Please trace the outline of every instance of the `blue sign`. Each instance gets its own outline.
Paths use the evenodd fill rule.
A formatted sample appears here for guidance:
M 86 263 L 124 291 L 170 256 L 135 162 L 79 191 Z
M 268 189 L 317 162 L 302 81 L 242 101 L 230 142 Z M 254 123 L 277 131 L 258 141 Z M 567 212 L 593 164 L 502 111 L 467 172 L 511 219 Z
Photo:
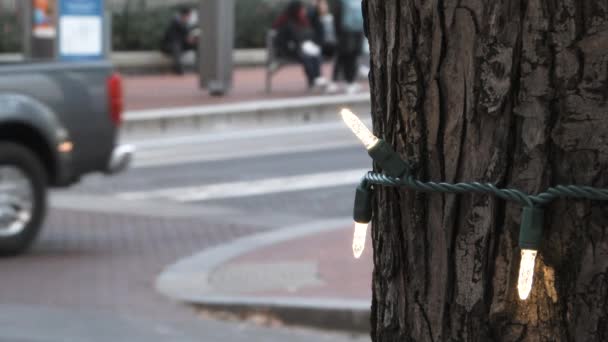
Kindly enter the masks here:
M 104 13 L 105 11 L 104 0 L 58 0 L 59 6 L 58 5 L 59 49 L 59 57 L 63 60 L 95 60 L 104 58 L 104 44 L 105 40 L 104 33 Z
M 102 16 L 104 12 L 103 0 L 60 0 L 60 13 L 64 15 L 73 15 L 96 16 Z

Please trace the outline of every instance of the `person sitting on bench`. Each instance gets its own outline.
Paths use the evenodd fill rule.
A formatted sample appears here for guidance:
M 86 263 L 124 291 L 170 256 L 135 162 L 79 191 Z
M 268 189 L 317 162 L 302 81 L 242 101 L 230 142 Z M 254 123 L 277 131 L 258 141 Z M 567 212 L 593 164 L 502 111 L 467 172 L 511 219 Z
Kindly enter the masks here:
M 184 70 L 182 62 L 182 56 L 185 52 L 197 49 L 197 36 L 191 33 L 192 8 L 187 7 L 180 8 L 178 13 L 172 20 L 169 26 L 165 32 L 164 37 L 161 43 L 161 51 L 172 59 L 172 68 L 175 73 L 179 75 L 183 74 Z
M 277 32 L 277 47 L 279 54 L 299 61 L 302 65 L 307 78 L 309 89 L 325 87 L 327 84 L 327 80 L 321 76 L 321 67 L 322 61 L 321 48 L 313 42 L 314 33 L 308 17 L 307 10 L 301 1 L 296 0 L 289 3 L 285 11 L 274 22 L 273 27 Z

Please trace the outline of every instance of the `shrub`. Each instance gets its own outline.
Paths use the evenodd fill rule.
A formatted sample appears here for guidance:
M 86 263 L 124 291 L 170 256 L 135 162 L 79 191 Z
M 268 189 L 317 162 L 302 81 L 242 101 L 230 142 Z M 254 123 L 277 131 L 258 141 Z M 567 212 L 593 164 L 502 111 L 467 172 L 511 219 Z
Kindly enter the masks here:
M 156 50 L 158 49 L 165 30 L 175 12 L 174 6 L 162 6 L 147 8 L 145 0 L 139 0 L 135 1 L 127 0 L 124 4 L 122 10 L 114 12 L 112 16 L 112 29 L 113 35 L 112 40 L 113 50 Z
M 265 46 L 265 38 L 267 30 L 271 27 L 272 23 L 283 8 L 282 4 L 287 1 L 249 0 L 237 0 L 236 4 L 235 21 L 236 24 L 235 43 L 236 48 L 257 48 Z
M 171 19 L 176 13 L 176 5 L 162 5 L 157 3 L 153 6 L 146 0 L 123 0 L 122 2 L 116 1 L 112 4 L 112 41 L 113 49 L 117 51 L 140 50 L 158 50 L 163 35 Z M 236 0 L 235 17 L 235 48 L 260 48 L 265 46 L 265 34 L 288 0 Z M 17 16 L 9 13 L 0 13 L 0 53 L 13 52 L 20 52 L 22 43 L 22 30 Z M 179 1 L 183 4 L 187 4 L 194 8 L 198 8 L 199 1 L 192 0 L 190 1 Z
M 145 0 L 127 0 L 122 9 L 113 13 L 113 50 L 157 50 L 165 30 L 176 10 L 175 6 L 156 6 L 151 8 L 147 7 Z M 287 0 L 237 0 L 235 11 L 235 48 L 259 48 L 265 46 L 265 35 L 267 31 Z M 194 1 L 189 3 L 193 8 L 198 8 L 198 3 Z
M 4 13 L 0 15 L 0 53 L 11 53 L 20 52 L 22 48 L 22 44 L 23 32 L 20 26 L 17 15 Z

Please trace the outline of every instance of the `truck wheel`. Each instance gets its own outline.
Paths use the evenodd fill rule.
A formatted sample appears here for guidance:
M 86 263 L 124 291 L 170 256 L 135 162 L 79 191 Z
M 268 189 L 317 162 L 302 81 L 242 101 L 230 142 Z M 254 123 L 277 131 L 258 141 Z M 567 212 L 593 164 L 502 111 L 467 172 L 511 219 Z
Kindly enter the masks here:
M 15 256 L 25 251 L 31 244 L 39 233 L 46 209 L 46 173 L 40 161 L 32 151 L 17 144 L 2 142 L 0 146 L 0 256 Z

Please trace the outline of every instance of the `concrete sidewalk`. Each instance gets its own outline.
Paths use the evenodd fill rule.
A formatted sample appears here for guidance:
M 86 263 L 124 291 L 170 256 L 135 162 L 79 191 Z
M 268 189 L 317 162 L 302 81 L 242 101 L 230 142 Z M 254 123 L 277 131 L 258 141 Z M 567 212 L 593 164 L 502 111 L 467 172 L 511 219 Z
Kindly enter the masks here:
M 166 269 L 157 280 L 157 289 L 164 294 L 181 301 L 197 306 L 206 311 L 236 314 L 240 317 L 261 314 L 276 318 L 286 323 L 332 329 L 363 332 L 369 331 L 369 319 L 371 300 L 372 255 L 370 240 L 361 260 L 354 260 L 351 249 L 352 227 L 348 219 L 338 219 L 294 227 L 244 238 L 180 261 Z
M 188 74 L 180 76 L 170 74 L 160 75 L 142 75 L 136 76 L 124 75 L 125 101 L 127 111 L 177 107 L 184 107 L 264 100 L 282 99 L 324 95 L 318 92 L 310 92 L 307 88 L 305 77 L 301 67 L 296 65 L 290 65 L 282 68 L 273 79 L 273 91 L 267 95 L 265 91 L 265 67 L 245 68 L 238 68 L 234 70 L 233 88 L 225 97 L 212 96 L 205 90 L 199 87 L 198 74 Z M 329 63 L 323 66 L 323 74 L 329 79 L 331 75 L 332 68 Z M 370 90 L 366 82 L 361 82 L 363 95 Z
M 264 67 L 235 69 L 233 90 L 223 97 L 212 97 L 207 91 L 199 88 L 197 75 L 191 74 L 180 76 L 167 75 L 145 76 L 124 76 L 125 100 L 126 109 L 123 133 L 129 136 L 197 133 L 242 127 L 277 126 L 334 121 L 338 119 L 339 108 L 346 106 L 363 113 L 368 113 L 370 104 L 369 88 L 366 81 L 361 83 L 362 92 L 352 95 L 339 94 L 327 95 L 320 92 L 308 91 L 301 66 L 287 66 L 277 73 L 273 80 L 273 93 L 266 94 L 264 84 Z M 324 65 L 324 74 L 329 77 L 331 73 L 331 65 Z

